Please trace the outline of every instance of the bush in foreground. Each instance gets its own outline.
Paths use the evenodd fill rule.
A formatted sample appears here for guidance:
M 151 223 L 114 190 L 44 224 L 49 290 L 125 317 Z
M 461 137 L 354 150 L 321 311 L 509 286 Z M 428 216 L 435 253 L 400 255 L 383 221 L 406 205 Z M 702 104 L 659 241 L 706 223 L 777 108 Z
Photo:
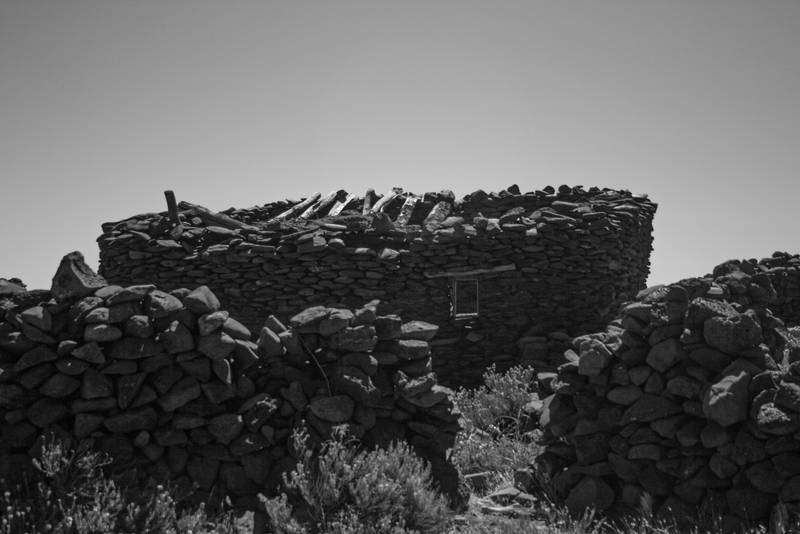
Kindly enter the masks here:
M 53 437 L 46 437 L 43 441 L 41 453 L 33 462 L 35 469 L 15 483 L 0 481 L 4 490 L 0 498 L 0 534 L 44 533 L 63 534 L 145 533 L 152 534 L 219 534 L 236 532 L 233 516 L 225 515 L 213 520 L 207 518 L 203 507 L 193 510 L 178 511 L 175 502 L 167 489 L 162 486 L 154 486 L 152 490 L 144 492 L 131 491 L 103 473 L 103 468 L 110 461 L 98 452 L 69 450 Z
M 282 534 L 372 534 L 435 533 L 442 532 L 448 520 L 448 512 L 445 499 L 433 489 L 429 467 L 403 443 L 392 444 L 389 448 L 361 451 L 347 438 L 343 426 L 335 429 L 331 440 L 323 443 L 319 452 L 314 453 L 308 445 L 308 435 L 303 431 L 297 431 L 293 437 L 294 447 L 300 460 L 295 470 L 284 478 L 288 496 L 263 500 L 273 531 Z

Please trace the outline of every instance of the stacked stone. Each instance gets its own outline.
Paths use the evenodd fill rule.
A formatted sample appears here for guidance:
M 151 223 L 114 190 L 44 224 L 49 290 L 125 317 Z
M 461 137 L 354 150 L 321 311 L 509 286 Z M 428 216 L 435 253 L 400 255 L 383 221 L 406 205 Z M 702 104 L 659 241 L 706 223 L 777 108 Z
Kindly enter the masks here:
M 521 338 L 541 338 L 558 331 L 573 336 L 601 327 L 611 318 L 621 302 L 631 299 L 644 285 L 649 269 L 652 221 L 656 206 L 646 198 L 616 191 L 564 186 L 523 194 L 514 186 L 498 194 L 474 193 L 458 201 L 450 191 L 421 195 L 393 192 L 377 211 L 364 213 L 365 206 L 378 206 L 382 199 L 356 198 L 342 203 L 347 209 L 329 217 L 323 209 L 316 218 L 275 219 L 302 203 L 289 202 L 226 212 L 235 223 L 225 227 L 209 224 L 194 207 L 180 213 L 181 226 L 173 228 L 166 213 L 143 215 L 103 226 L 104 233 L 99 239 L 102 274 L 119 285 L 153 282 L 166 289 L 207 284 L 247 327 L 256 329 L 265 315 L 273 314 L 285 322 L 297 309 L 317 305 L 355 307 L 372 298 L 383 301 L 382 311 L 437 324 L 442 328 L 434 347 L 437 371 L 445 383 L 476 384 L 487 366 L 496 362 L 501 369 L 524 359 L 545 367 L 561 361 L 562 350 L 551 342 L 552 351 L 542 353 L 540 340 L 520 344 Z M 452 278 L 460 274 L 480 278 L 479 318 L 469 321 L 455 320 L 451 314 Z
M 43 301 L 8 307 L 0 323 L 0 478 L 26 463 L 41 447 L 43 436 L 54 433 L 72 447 L 99 449 L 114 458 L 113 469 L 122 477 L 175 481 L 180 493 L 192 493 L 191 500 L 213 503 L 228 496 L 238 508 L 254 508 L 258 492 L 270 495 L 278 490 L 282 474 L 296 465 L 289 442 L 293 429 L 306 425 L 315 444 L 329 437 L 333 426 L 343 424 L 366 445 L 384 445 L 397 440 L 408 440 L 422 457 L 430 461 L 442 489 L 456 496 L 457 475 L 444 456 L 460 427 L 446 388 L 439 386 L 431 366 L 429 341 L 438 328 L 423 322 L 404 322 L 397 316 L 378 316 L 375 302 L 358 310 L 311 308 L 293 317 L 288 328 L 271 316 L 254 342 L 248 329 L 221 308 L 218 298 L 206 286 L 165 292 L 152 285 L 112 286 L 89 271 L 78 254 L 63 260 L 50 295 Z
M 604 332 L 576 338 L 556 376 L 542 377 L 554 393 L 546 399 L 540 421 L 547 434 L 547 450 L 537 461 L 541 469 L 551 476 L 556 493 L 575 513 L 589 507 L 620 513 L 637 510 L 645 493 L 650 495 L 657 511 L 684 521 L 697 517 L 697 508 L 725 513 L 726 528 L 738 528 L 743 520 L 764 520 L 779 501 L 800 508 L 800 330 L 787 327 L 768 307 L 777 297 L 769 275 L 733 261 L 714 270 L 720 276 L 686 280 L 642 292 L 639 299 L 623 308 L 621 319 L 611 323 Z

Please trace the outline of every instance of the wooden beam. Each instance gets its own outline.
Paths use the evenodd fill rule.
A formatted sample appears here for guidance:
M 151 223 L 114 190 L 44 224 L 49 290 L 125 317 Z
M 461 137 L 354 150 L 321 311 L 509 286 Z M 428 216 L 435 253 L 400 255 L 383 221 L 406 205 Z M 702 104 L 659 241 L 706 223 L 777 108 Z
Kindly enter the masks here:
M 379 197 L 375 193 L 374 189 L 368 188 L 365 194 L 362 210 L 362 215 L 366 215 L 371 212 L 373 206 Z
M 311 219 L 319 216 L 324 213 L 327 209 L 333 205 L 340 196 L 346 193 L 342 190 L 338 190 L 331 192 L 327 195 L 305 210 L 299 217 L 305 219 Z
M 383 209 L 401 193 L 393 190 L 385 195 L 372 206 L 370 212 L 375 213 L 382 212 Z
M 341 212 L 345 210 L 347 206 L 354 202 L 358 197 L 354 194 L 348 194 L 346 198 L 343 201 L 337 202 L 334 205 L 329 211 L 327 215 L 330 216 L 337 216 L 341 214 Z
M 515 264 L 510 264 L 489 268 L 477 269 L 466 271 L 447 271 L 436 273 L 425 272 L 424 275 L 427 278 L 436 278 L 449 277 L 453 278 L 462 277 L 474 276 L 482 274 L 488 274 L 513 271 L 517 268 Z
M 312 205 L 320 198 L 321 194 L 316 192 L 305 200 L 296 204 L 270 220 L 269 222 L 280 221 L 286 219 L 292 218 L 305 211 L 308 207 Z
M 251 230 L 258 230 L 258 228 L 234 219 L 224 214 L 212 211 L 202 206 L 184 201 L 180 201 L 179 206 L 182 210 L 193 210 L 197 215 L 205 224 L 213 226 L 219 226 L 234 230 L 238 229 Z
M 164 193 L 166 199 L 168 210 L 169 217 L 172 223 L 176 226 L 180 224 L 180 222 L 176 200 L 173 190 L 165 190 Z
M 411 219 L 414 209 L 420 200 L 420 197 L 412 195 L 407 197 L 395 221 L 396 225 L 403 226 L 407 225 Z

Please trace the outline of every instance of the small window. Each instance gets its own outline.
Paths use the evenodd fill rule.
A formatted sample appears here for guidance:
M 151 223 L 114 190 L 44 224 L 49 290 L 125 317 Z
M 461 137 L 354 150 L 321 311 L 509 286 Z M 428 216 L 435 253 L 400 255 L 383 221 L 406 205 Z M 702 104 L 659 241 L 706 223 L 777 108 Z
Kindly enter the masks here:
M 479 311 L 479 280 L 476 278 L 462 278 L 454 277 L 451 282 L 452 286 L 452 316 L 456 319 L 465 319 L 478 317 Z

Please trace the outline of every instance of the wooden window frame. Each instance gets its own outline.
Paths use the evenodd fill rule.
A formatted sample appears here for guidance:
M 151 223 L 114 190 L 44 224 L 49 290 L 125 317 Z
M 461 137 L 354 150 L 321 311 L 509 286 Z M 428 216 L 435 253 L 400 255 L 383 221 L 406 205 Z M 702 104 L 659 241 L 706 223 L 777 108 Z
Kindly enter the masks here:
M 459 277 L 454 275 L 451 279 L 451 301 L 452 311 L 451 316 L 456 320 L 466 320 L 478 318 L 480 313 L 480 280 L 478 276 Z M 470 283 L 474 283 L 475 294 L 474 307 L 474 311 L 466 312 L 459 312 L 459 284 Z

